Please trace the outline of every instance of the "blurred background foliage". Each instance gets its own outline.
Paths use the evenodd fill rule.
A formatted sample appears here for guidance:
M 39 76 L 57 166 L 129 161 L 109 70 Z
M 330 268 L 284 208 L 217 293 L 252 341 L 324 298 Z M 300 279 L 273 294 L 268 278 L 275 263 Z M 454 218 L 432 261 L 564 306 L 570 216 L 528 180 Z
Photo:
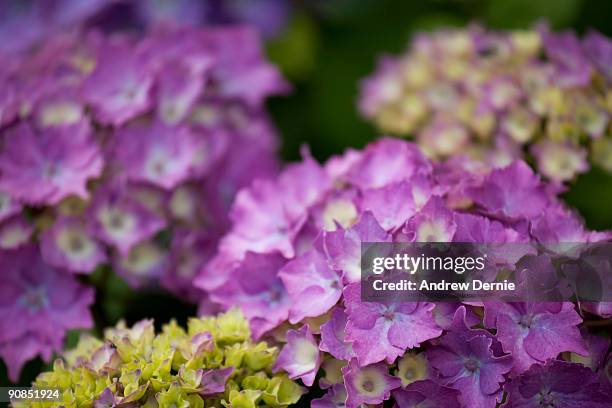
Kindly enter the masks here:
M 293 19 L 278 38 L 269 41 L 268 47 L 270 58 L 281 67 L 294 86 L 293 94 L 271 101 L 270 108 L 282 135 L 282 156 L 288 160 L 299 159 L 301 145 L 308 144 L 313 155 L 321 161 L 350 147 L 362 147 L 378 135 L 375 129 L 359 117 L 356 107 L 359 80 L 373 71 L 378 56 L 385 53 L 397 54 L 406 47 L 412 33 L 450 26 L 463 26 L 470 23 L 478 23 L 497 29 L 525 29 L 544 19 L 556 30 L 571 29 L 583 33 L 589 29 L 595 29 L 612 37 L 612 2 L 608 0 L 468 0 L 458 1 L 430 0 L 421 1 L 404 0 L 306 0 L 295 3 Z M 612 177 L 600 170 L 596 169 L 581 177 L 565 196 L 566 200 L 584 216 L 588 226 L 597 229 L 612 228 Z
M 538 21 L 547 20 L 554 29 L 572 29 L 582 33 L 592 27 L 612 38 L 612 0 L 466 0 L 461 1 L 427 0 L 293 0 L 291 20 L 279 34 L 268 40 L 267 49 L 271 60 L 279 65 L 294 87 L 290 95 L 273 99 L 269 106 L 282 138 L 281 155 L 286 160 L 299 160 L 301 145 L 308 145 L 314 157 L 321 161 L 350 147 L 360 148 L 378 136 L 376 130 L 359 117 L 356 107 L 359 80 L 373 71 L 378 56 L 385 53 L 397 54 L 406 47 L 413 32 L 451 26 L 462 26 L 474 22 L 498 29 L 529 28 Z M 97 331 L 122 319 L 131 324 L 145 317 L 154 317 L 158 326 L 174 317 L 183 325 L 188 316 L 196 314 L 196 307 L 163 293 L 135 293 L 110 270 L 102 268 L 84 279 L 97 287 L 97 297 L 94 309 Z M 565 195 L 566 201 L 582 214 L 590 228 L 612 228 L 612 177 L 599 169 L 595 169 L 581 177 Z M 33 360 L 24 368 L 19 384 L 29 384 L 46 365 L 41 360 Z M 4 365 L 0 361 L 0 385 L 8 384 Z M 72 333 L 67 340 L 67 345 L 76 344 L 78 333 Z

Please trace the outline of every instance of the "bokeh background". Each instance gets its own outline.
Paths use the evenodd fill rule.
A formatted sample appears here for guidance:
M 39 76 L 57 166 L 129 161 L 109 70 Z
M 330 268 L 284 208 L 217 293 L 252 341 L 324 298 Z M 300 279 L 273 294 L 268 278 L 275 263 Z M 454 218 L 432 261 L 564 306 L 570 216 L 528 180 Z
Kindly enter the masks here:
M 412 33 L 448 26 L 462 26 L 475 22 L 496 29 L 527 28 L 544 19 L 556 30 L 571 29 L 581 33 L 593 28 L 612 38 L 612 0 L 475 0 L 454 1 L 432 0 L 242 0 L 199 0 L 217 6 L 222 3 L 241 3 L 251 11 L 243 15 L 217 18 L 216 23 L 245 20 L 258 23 L 265 29 L 266 45 L 269 58 L 280 67 L 293 86 L 292 94 L 271 100 L 269 106 L 282 138 L 281 155 L 287 161 L 299 158 L 301 146 L 307 145 L 316 159 L 323 160 L 350 147 L 361 147 L 378 136 L 374 128 L 359 117 L 356 107 L 359 80 L 373 71 L 378 55 L 385 53 L 398 53 L 406 46 Z M 110 271 L 100 270 L 88 278 L 96 286 L 98 294 L 94 311 L 98 331 L 122 318 L 131 323 L 146 317 L 153 317 L 159 325 L 175 317 L 181 323 L 196 312 L 196 308 L 166 294 L 134 292 Z M 612 177 L 596 168 L 581 177 L 564 196 L 567 202 L 581 213 L 589 227 L 597 229 L 612 228 Z M 38 359 L 26 365 L 19 383 L 26 386 L 46 365 Z M 120 23 L 129 15 L 114 11 L 114 15 L 89 15 L 89 19 L 95 23 L 106 23 L 109 18 Z M 2 10 L 4 1 L 0 5 L 0 42 L 11 41 Z M 8 384 L 5 367 L 0 361 L 0 385 Z M 36 27 L 30 26 L 16 35 L 25 35 Z M 69 335 L 68 343 L 77 341 L 78 333 Z M 43 15 L 38 24 L 46 23 Z

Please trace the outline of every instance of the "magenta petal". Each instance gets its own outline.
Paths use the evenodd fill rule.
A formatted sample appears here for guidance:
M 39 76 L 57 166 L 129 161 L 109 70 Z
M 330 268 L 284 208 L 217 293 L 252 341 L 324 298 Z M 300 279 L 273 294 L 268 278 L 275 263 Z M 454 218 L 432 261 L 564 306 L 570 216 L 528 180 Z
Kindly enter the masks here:
M 354 355 L 352 348 L 352 345 L 345 340 L 345 332 L 347 321 L 347 316 L 343 309 L 339 308 L 335 308 L 332 313 L 330 320 L 325 323 L 321 326 L 321 336 L 320 349 L 323 351 L 329 352 L 332 356 L 340 360 L 350 360 Z
M 220 369 L 211 369 L 204 371 L 200 385 L 201 390 L 197 393 L 204 396 L 224 392 L 227 380 L 234 370 L 233 366 Z
M 357 408 L 363 404 L 379 404 L 390 398 L 391 391 L 400 387 L 401 381 L 397 378 L 389 375 L 387 366 L 381 363 L 360 367 L 354 358 L 342 370 L 347 393 L 346 408 Z
M 321 363 L 321 357 L 318 345 L 308 325 L 304 325 L 300 330 L 289 330 L 287 333 L 287 343 L 283 348 L 280 353 L 274 367 L 274 371 L 284 370 L 288 373 L 290 378 L 294 379 L 299 378 L 308 386 L 312 386 L 316 375 Z
M 317 251 L 311 251 L 289 262 L 280 270 L 279 275 L 292 299 L 289 322 L 296 323 L 307 317 L 316 317 L 325 313 L 338 302 L 341 295 L 341 283 L 339 275 L 329 267 L 325 257 Z

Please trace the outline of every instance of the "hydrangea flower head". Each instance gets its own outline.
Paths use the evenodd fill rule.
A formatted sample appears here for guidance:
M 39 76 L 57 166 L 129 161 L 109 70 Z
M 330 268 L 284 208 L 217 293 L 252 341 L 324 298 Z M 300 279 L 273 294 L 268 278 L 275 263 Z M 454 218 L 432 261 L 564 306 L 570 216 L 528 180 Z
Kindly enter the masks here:
M 44 372 L 35 380 L 34 385 L 43 388 L 59 388 L 62 393 L 60 401 L 54 404 L 61 407 L 70 402 L 100 407 L 117 405 L 146 406 L 153 403 L 162 406 L 188 407 L 197 406 L 256 406 L 261 402 L 271 407 L 281 408 L 296 403 L 304 392 L 303 388 L 289 379 L 285 373 L 270 374 L 278 350 L 263 343 L 254 343 L 248 339 L 248 325 L 246 336 L 234 337 L 231 329 L 236 326 L 243 326 L 247 323 L 239 312 L 231 311 L 221 316 L 190 320 L 187 330 L 172 322 L 164 326 L 159 334 L 155 334 L 152 321 L 142 321 L 130 328 L 121 323 L 117 327 L 106 330 L 104 342 L 92 340 L 90 336 L 83 337 L 75 349 L 69 352 L 68 358 L 56 360 L 52 371 Z M 214 334 L 205 329 L 215 327 Z M 244 405 L 248 399 L 253 405 Z
M 400 406 L 458 406 L 493 407 L 504 400 L 504 387 L 531 366 L 556 357 L 602 361 L 601 345 L 589 346 L 588 334 L 573 304 L 558 305 L 556 309 L 537 302 L 530 317 L 520 317 L 526 313 L 503 311 L 518 305 L 501 303 L 495 309 L 487 303 L 373 302 L 361 299 L 361 248 L 372 242 L 459 242 L 516 243 L 517 250 L 490 254 L 502 268 L 522 268 L 534 253 L 534 244 L 553 248 L 557 242 L 607 240 L 607 234 L 591 232 L 555 195 L 558 189 L 544 181 L 523 161 L 514 161 L 496 170 L 466 158 L 435 162 L 426 158 L 414 144 L 396 139 L 380 139 L 360 151 L 352 150 L 318 165 L 306 152 L 302 162 L 288 166 L 277 178 L 257 181 L 239 192 L 231 213 L 231 224 L 213 259 L 203 266 L 195 282 L 206 293 L 202 298 L 202 309 L 210 307 L 210 301 L 225 309 L 240 304 L 257 336 L 270 337 L 285 344 L 277 365 L 309 387 L 318 375 L 320 388 L 327 390 L 325 395 L 312 401 L 313 406 L 328 407 L 394 403 Z M 512 91 L 503 80 L 492 99 L 497 109 L 512 99 Z
M 264 107 L 267 97 L 287 91 L 287 85 L 276 68 L 266 60 L 257 31 L 241 26 L 205 28 L 167 26 L 120 33 L 80 29 L 75 26 L 69 33 L 36 37 L 36 45 L 5 56 L 0 78 L 0 249 L 20 251 L 29 246 L 36 255 L 34 269 L 48 268 L 71 279 L 70 273 L 90 274 L 99 266 L 112 270 L 134 287 L 164 288 L 194 303 L 203 295 L 190 281 L 208 259 L 229 222 L 229 206 L 238 190 L 257 178 L 268 178 L 277 172 L 277 135 Z M 32 332 L 31 340 L 10 344 L 25 361 L 38 354 L 38 334 Z M 49 15 L 49 25 L 64 2 L 76 15 L 85 11 L 72 2 L 63 1 L 29 11 Z M 46 359 L 59 345 L 56 337 L 43 351 Z M 11 377 L 23 363 L 10 360 Z M 287 319 L 282 312 L 271 324 Z M 13 21 L 9 10 L 0 17 Z M 64 334 L 63 325 L 59 325 L 57 338 Z M 41 325 L 40 332 L 45 336 L 46 326 Z M 14 304 L 19 297 L 9 297 Z
M 413 137 L 428 156 L 439 159 L 464 154 L 495 167 L 502 167 L 525 154 L 535 159 L 538 172 L 556 182 L 569 182 L 595 164 L 605 169 L 612 167 L 610 119 L 611 112 L 608 100 L 612 83 L 609 68 L 612 41 L 600 33 L 590 32 L 582 39 L 570 31 L 554 33 L 545 25 L 526 31 L 492 31 L 474 25 L 464 29 L 446 29 L 415 35 L 406 51 L 399 57 L 383 56 L 375 72 L 362 81 L 359 108 L 364 117 L 386 133 Z
M 98 264 L 106 261 L 106 255 L 101 244 L 93 238 L 86 228 L 84 220 L 66 217 L 67 218 L 58 219 L 54 225 L 41 236 L 41 252 L 45 261 L 56 267 L 76 272 L 83 272 L 88 273 L 93 271 Z

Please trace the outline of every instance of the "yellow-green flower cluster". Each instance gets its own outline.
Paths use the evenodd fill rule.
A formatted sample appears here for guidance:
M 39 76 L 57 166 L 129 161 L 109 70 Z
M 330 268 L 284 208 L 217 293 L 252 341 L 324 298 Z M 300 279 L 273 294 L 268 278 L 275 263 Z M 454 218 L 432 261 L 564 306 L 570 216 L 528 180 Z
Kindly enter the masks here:
M 466 154 L 484 161 L 495 167 L 506 165 L 512 160 L 526 156 L 534 161 L 540 173 L 551 179 L 564 182 L 589 169 L 589 161 L 612 172 L 612 130 L 610 118 L 612 111 L 612 41 L 593 31 L 580 40 L 573 32 L 552 33 L 544 25 L 537 30 L 500 32 L 473 26 L 467 29 L 445 30 L 417 35 L 406 52 L 398 57 L 384 57 L 375 73 L 363 81 L 359 105 L 361 113 L 383 132 L 405 136 L 414 136 L 421 147 L 432 158 L 443 158 L 460 154 Z
M 15 407 L 31 407 L 35 408 L 62 407 L 68 408 L 85 407 L 99 408 L 106 407 L 191 408 L 216 407 L 248 408 L 257 407 L 285 407 L 298 401 L 304 391 L 298 384 L 290 380 L 285 373 L 271 374 L 278 350 L 264 342 L 252 343 L 248 324 L 239 310 L 235 309 L 219 316 L 189 319 L 187 330 L 172 322 L 164 326 L 156 336 L 152 320 L 142 321 L 129 328 L 122 324 L 106 331 L 103 341 L 90 336 L 83 336 L 75 348 L 56 361 L 52 371 L 40 374 L 34 383 L 34 387 L 61 389 L 61 399 L 57 401 L 14 403 Z

